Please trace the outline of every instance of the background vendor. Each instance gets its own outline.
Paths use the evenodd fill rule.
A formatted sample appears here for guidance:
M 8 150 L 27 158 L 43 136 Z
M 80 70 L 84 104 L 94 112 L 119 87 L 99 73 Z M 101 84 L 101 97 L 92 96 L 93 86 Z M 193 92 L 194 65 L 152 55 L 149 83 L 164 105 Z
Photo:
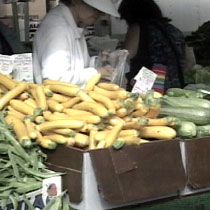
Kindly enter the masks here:
M 90 77 L 98 72 L 102 74 L 102 78 L 109 79 L 113 73 L 113 69 L 109 66 L 107 66 L 97 69 L 90 67 L 90 59 L 85 38 L 84 39 L 83 28 L 86 26 L 94 24 L 98 18 L 106 13 L 114 16 L 118 16 L 117 10 L 112 0 L 61 0 L 59 5 L 50 11 L 41 23 L 37 32 L 36 33 L 33 45 L 33 63 L 35 82 L 38 83 L 42 83 L 42 80 L 48 78 L 48 79 L 64 81 L 81 86 L 83 86 Z
M 162 12 L 158 5 L 152 0 L 123 0 L 120 5 L 119 9 L 120 17 L 126 21 L 128 26 L 128 30 L 123 48 L 129 50 L 130 64 L 130 71 L 127 75 L 128 82 L 127 89 L 130 90 L 132 89 L 134 83 L 133 79 L 142 67 L 146 67 L 150 69 L 159 68 L 166 73 L 166 76 L 164 88 L 165 90 L 171 87 L 181 87 L 183 88 L 185 84 L 183 72 L 185 64 L 185 46 L 184 35 L 180 30 L 170 23 L 170 19 L 162 15 Z

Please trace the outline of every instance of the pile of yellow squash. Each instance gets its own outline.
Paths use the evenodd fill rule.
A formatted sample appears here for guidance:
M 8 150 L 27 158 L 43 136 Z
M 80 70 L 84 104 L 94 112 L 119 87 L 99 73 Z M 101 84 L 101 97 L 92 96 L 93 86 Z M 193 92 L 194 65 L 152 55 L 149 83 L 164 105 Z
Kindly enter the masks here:
M 176 137 L 176 131 L 169 126 L 173 124 L 172 118 L 157 118 L 160 108 L 160 103 L 146 103 L 147 97 L 130 93 L 115 84 L 100 82 L 101 74 L 96 74 L 88 80 L 84 88 L 71 84 L 63 82 L 51 80 L 44 80 L 42 84 L 29 83 L 16 81 L 8 76 L 0 74 L 0 110 L 6 111 L 5 121 L 7 125 L 11 126 L 18 140 L 25 147 L 30 147 L 32 143 L 36 141 L 39 145 L 45 148 L 52 149 L 56 148 L 57 144 L 63 144 L 84 149 L 97 149 L 109 147 L 117 140 L 129 145 L 137 145 L 148 142 L 146 139 L 172 139 Z M 154 99 L 156 95 L 153 93 Z

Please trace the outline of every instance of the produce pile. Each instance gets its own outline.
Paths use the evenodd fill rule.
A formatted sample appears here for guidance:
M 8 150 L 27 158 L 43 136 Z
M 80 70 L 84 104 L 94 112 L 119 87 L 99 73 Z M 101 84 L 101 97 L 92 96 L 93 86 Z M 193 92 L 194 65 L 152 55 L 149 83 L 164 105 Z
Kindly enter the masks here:
M 155 139 L 166 140 L 177 138 L 190 138 L 210 135 L 210 132 L 206 130 L 210 123 L 210 102 L 202 97 L 208 94 L 197 91 L 174 88 L 169 89 L 164 96 L 153 91 L 149 92 L 144 95 L 134 94 L 126 91 L 115 84 L 100 82 L 101 74 L 96 74 L 87 81 L 83 89 L 75 85 L 63 82 L 51 80 L 44 80 L 43 84 L 39 84 L 19 82 L 4 75 L 0 75 L 1 94 L 0 103 L 0 110 L 6 112 L 5 123 L 13 129 L 17 139 L 23 147 L 30 148 L 32 144 L 36 143 L 45 148 L 50 149 L 55 149 L 58 143 L 83 149 L 98 149 L 113 146 L 118 149 L 125 145 L 137 145 L 148 142 Z
M 195 138 L 199 137 L 210 136 L 210 101 L 205 98 L 209 98 L 209 91 L 204 90 L 200 89 L 196 90 L 188 90 L 175 88 L 167 89 L 166 95 L 161 98 L 161 108 L 159 116 L 165 117 L 168 116 L 174 117 L 178 120 L 173 126 L 176 130 L 178 137 L 185 139 Z
M 199 84 L 199 85 L 201 88 L 206 86 L 210 89 L 208 86 L 210 82 L 210 66 L 202 66 L 197 64 L 195 65 L 194 65 L 192 69 L 187 71 L 185 74 L 185 79 L 187 84 Z
M 157 119 L 160 109 L 160 100 L 156 96 L 161 97 L 156 93 L 152 92 L 145 95 L 132 94 L 114 84 L 100 82 L 101 75 L 97 74 L 90 78 L 83 89 L 77 86 L 68 83 L 50 80 L 45 80 L 41 85 L 30 83 L 16 81 L 7 76 L 0 75 L 0 83 L 2 90 L 2 95 L 0 99 L 0 109 L 6 112 L 5 122 L 12 128 L 18 140 L 24 147 L 29 148 L 35 142 L 45 148 L 54 149 L 58 143 L 78 147 L 84 149 L 95 149 L 107 147 L 112 145 L 137 144 L 148 142 L 147 139 L 171 139 L 176 137 L 176 131 L 167 125 L 173 125 L 176 119 L 169 117 Z
M 26 193 L 36 190 L 40 189 L 42 186 L 42 179 L 60 175 L 62 173 L 51 173 L 47 171 L 45 166 L 43 163 L 46 157 L 40 150 L 40 148 L 35 145 L 29 149 L 25 149 L 21 146 L 7 126 L 5 125 L 4 120 L 3 111 L 0 114 L 0 209 L 4 209 L 9 202 L 13 205 L 13 209 L 18 209 L 18 201 L 25 201 L 29 209 L 34 209 L 29 202 L 25 196 Z
M 209 97 L 210 93 L 207 89 L 203 90 L 200 85 L 198 89 L 192 90 L 173 88 L 168 89 L 164 95 L 151 91 L 143 95 L 130 93 L 115 84 L 100 82 L 101 76 L 100 74 L 95 75 L 88 80 L 83 89 L 75 85 L 63 82 L 51 80 L 44 80 L 42 84 L 38 84 L 22 82 L 17 81 L 8 76 L 0 74 L 0 208 L 4 209 L 8 202 L 12 203 L 15 210 L 19 200 L 24 200 L 30 209 L 34 209 L 24 195 L 27 193 L 41 188 L 43 179 L 53 176 L 61 175 L 61 173 L 52 173 L 46 172 L 46 168 L 43 163 L 46 157 L 40 149 L 39 145 L 44 148 L 51 149 L 55 149 L 58 144 L 85 149 L 99 149 L 112 146 L 116 149 L 120 149 L 125 145 L 139 145 L 142 143 L 147 143 L 153 140 L 188 139 L 206 136 L 210 136 L 210 104 Z M 69 209 L 65 195 L 65 191 L 61 195 L 51 201 L 45 209 Z

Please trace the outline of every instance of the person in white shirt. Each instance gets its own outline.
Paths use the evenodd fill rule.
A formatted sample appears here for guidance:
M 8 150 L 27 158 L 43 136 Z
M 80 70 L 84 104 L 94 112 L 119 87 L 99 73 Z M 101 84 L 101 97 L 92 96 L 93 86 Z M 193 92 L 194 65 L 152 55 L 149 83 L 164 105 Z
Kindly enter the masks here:
M 67 82 L 78 85 L 82 87 L 91 76 L 97 73 L 101 73 L 103 78 L 108 78 L 113 74 L 113 69 L 109 66 L 107 66 L 97 69 L 90 67 L 90 58 L 88 52 L 86 41 L 83 34 L 83 27 L 94 24 L 97 19 L 102 15 L 107 14 L 115 16 L 119 16 L 113 0 L 61 0 L 58 6 L 49 12 L 41 23 L 35 35 L 33 46 L 33 64 L 35 83 L 42 83 L 43 79 L 49 79 Z

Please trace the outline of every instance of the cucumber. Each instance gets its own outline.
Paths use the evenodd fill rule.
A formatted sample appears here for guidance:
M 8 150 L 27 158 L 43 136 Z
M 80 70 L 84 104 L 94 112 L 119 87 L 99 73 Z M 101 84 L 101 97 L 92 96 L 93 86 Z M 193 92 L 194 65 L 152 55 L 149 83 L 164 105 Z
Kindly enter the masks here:
M 203 98 L 206 94 L 196 91 L 183 89 L 179 88 L 170 88 L 166 91 L 166 95 L 176 97 L 183 96 L 188 97 Z
M 175 107 L 197 107 L 210 109 L 210 101 L 205 99 L 197 98 L 191 98 L 179 97 L 175 97 L 163 96 L 161 99 L 161 104 L 163 105 L 167 105 Z
M 205 125 L 210 124 L 210 110 L 209 110 L 205 108 L 193 107 L 178 107 L 166 106 L 162 106 L 160 110 L 160 112 L 159 116 L 161 117 L 170 116 L 179 118 L 182 120 L 192 122 L 196 124 L 197 125 Z

